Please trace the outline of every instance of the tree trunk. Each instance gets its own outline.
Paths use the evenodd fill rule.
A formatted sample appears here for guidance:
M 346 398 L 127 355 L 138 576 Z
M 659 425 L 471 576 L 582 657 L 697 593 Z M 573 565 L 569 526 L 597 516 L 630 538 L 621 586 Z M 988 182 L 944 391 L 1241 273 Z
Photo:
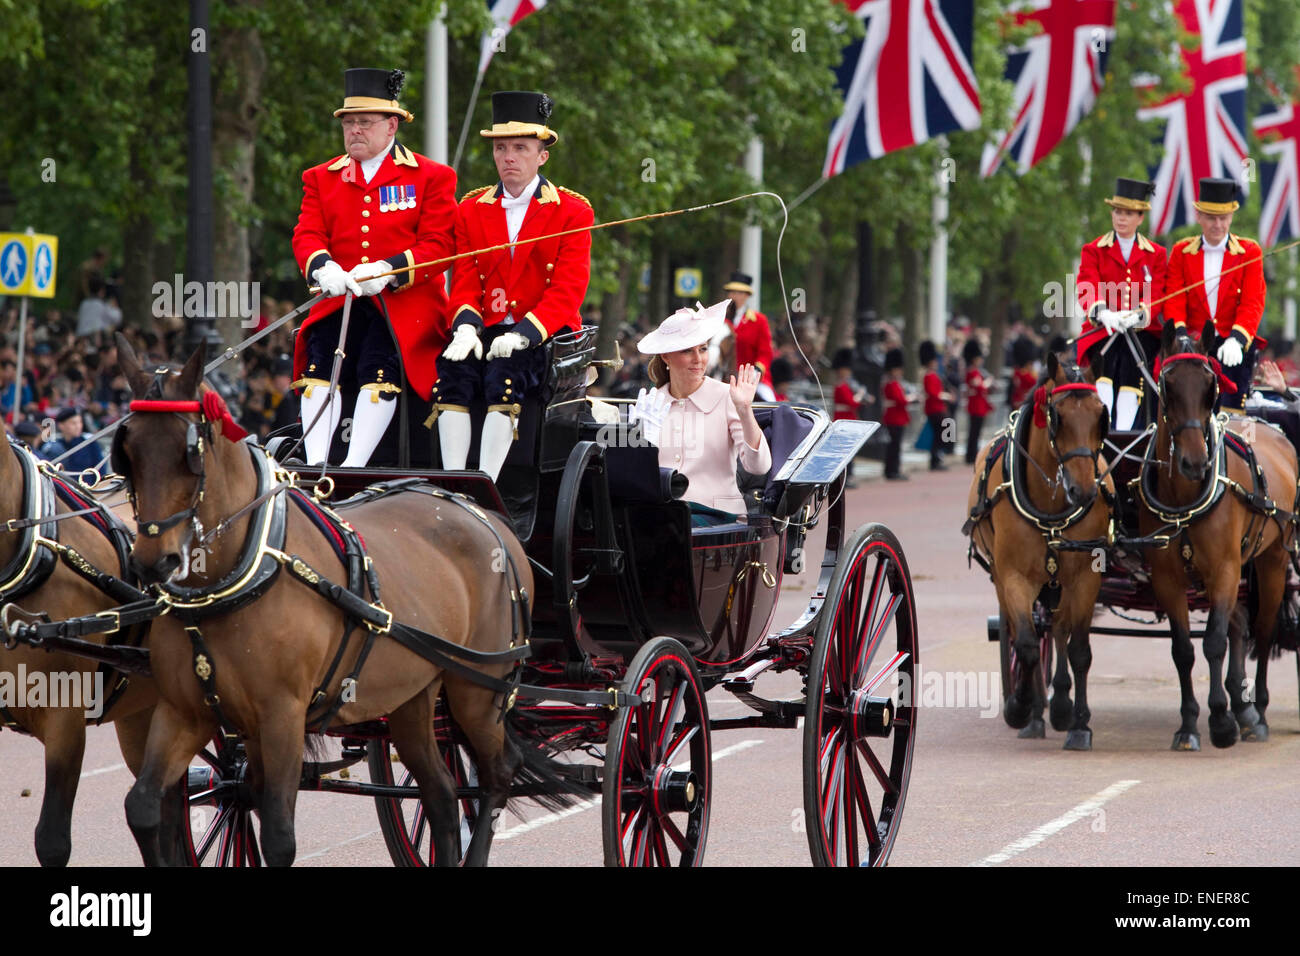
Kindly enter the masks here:
M 858 295 L 859 277 L 858 265 L 855 257 L 849 257 L 838 288 L 835 302 L 827 301 L 829 316 L 825 354 L 833 360 L 836 349 L 850 344 L 855 326 L 856 304 Z M 852 344 L 865 346 L 865 342 Z
M 252 27 L 224 28 L 219 31 L 214 43 L 214 85 L 213 134 L 214 166 L 218 174 L 217 197 L 214 213 L 214 280 L 240 283 L 234 305 L 216 318 L 216 328 L 226 346 L 238 343 L 255 324 L 260 307 L 260 295 L 250 273 L 249 220 L 253 206 L 255 157 L 262 81 L 267 65 L 258 29 Z M 261 8 L 263 0 L 243 0 L 242 5 Z
M 123 261 L 120 305 L 123 315 L 123 326 L 133 328 L 152 329 L 156 320 L 170 313 L 162 308 L 154 309 L 153 284 L 160 279 L 172 285 L 173 275 L 158 276 L 155 266 L 155 235 L 154 218 L 148 212 L 135 212 L 128 217 L 122 228 Z M 152 150 L 153 140 L 146 137 L 132 138 L 129 148 L 128 164 L 132 183 L 147 183 L 151 174 L 149 158 L 141 154 Z M 181 303 L 175 303 L 170 314 L 180 314 Z
M 603 294 L 601 302 L 601 315 L 596 344 L 596 357 L 602 359 L 613 358 L 618 331 L 627 319 L 627 305 L 635 258 L 631 249 L 626 247 L 627 239 L 625 227 L 613 227 L 607 235 L 609 240 L 619 251 L 618 281 L 614 291 Z
M 645 331 L 653 328 L 669 314 L 669 301 L 672 281 L 671 277 L 669 244 L 660 237 L 652 238 L 651 253 L 651 270 L 650 287 L 647 300 L 648 313 L 640 324 Z
M 901 292 L 900 301 L 903 320 L 903 346 L 908 377 L 915 380 L 919 375 L 918 346 L 925 334 L 924 289 L 924 251 L 915 241 L 910 224 L 905 221 L 897 226 L 895 248 L 901 269 Z

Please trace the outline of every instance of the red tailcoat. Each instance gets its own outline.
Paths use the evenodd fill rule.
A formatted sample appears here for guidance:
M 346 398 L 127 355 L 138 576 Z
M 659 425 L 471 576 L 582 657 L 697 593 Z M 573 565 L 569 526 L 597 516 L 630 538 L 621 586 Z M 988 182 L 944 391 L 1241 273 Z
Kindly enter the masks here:
M 592 207 L 585 197 L 542 179 L 525 213 L 516 242 L 576 229 L 583 230 L 562 237 L 545 239 L 512 248 L 505 248 L 456 261 L 453 270 L 450 315 L 453 327 L 468 323 L 480 327 L 497 325 L 509 314 L 516 320 L 515 329 L 535 346 L 565 327 L 576 329 L 582 322 L 578 311 L 585 297 L 590 277 L 590 227 L 595 219 Z M 494 187 L 484 187 L 468 193 L 457 208 L 456 239 L 460 253 L 509 243 L 506 212 L 498 200 L 504 191 L 500 182 Z
M 757 366 L 762 374 L 761 383 L 771 386 L 770 368 L 773 357 L 773 346 L 770 326 L 765 315 L 747 307 L 731 327 L 735 337 L 734 362 L 737 371 L 742 365 L 749 364 Z
M 1129 311 L 1157 300 L 1165 294 L 1167 263 L 1166 251 L 1141 234 L 1136 235 L 1129 259 L 1126 263 L 1116 233 L 1111 231 L 1084 245 L 1081 254 L 1081 261 L 1076 281 L 1076 295 L 1081 312 L 1085 314 L 1096 302 L 1101 301 L 1112 311 Z M 1108 334 L 1104 327 L 1085 320 L 1077 343 L 1080 359 L 1094 343 Z M 1159 336 L 1162 327 L 1161 306 L 1156 306 L 1151 312 L 1151 321 L 1146 331 Z
M 1251 240 L 1229 234 L 1222 262 L 1214 320 L 1215 329 L 1224 339 L 1237 330 L 1245 348 L 1256 335 L 1265 305 L 1265 284 L 1260 246 Z M 1197 236 L 1176 243 L 1170 256 L 1167 284 L 1171 291 L 1183 289 L 1204 279 L 1203 237 Z M 1210 315 L 1205 286 L 1202 284 L 1170 299 L 1164 306 L 1166 319 L 1199 337 Z
M 454 255 L 455 172 L 396 143 L 368 184 L 358 164 L 345 155 L 307 170 L 303 175 L 304 196 L 293 238 L 294 255 L 309 284 L 313 272 L 331 258 L 347 272 L 362 262 L 385 260 L 395 269 Z M 427 400 L 436 379 L 435 361 L 446 342 L 446 297 L 443 276 L 446 266 L 399 274 L 399 285 L 380 293 L 399 343 L 406 377 L 413 389 Z M 296 340 L 294 378 L 302 377 L 306 364 L 306 337 L 301 332 L 342 307 L 342 298 L 328 298 L 314 305 Z M 401 197 L 403 208 L 380 210 L 386 198 Z M 380 187 L 396 187 L 392 193 Z

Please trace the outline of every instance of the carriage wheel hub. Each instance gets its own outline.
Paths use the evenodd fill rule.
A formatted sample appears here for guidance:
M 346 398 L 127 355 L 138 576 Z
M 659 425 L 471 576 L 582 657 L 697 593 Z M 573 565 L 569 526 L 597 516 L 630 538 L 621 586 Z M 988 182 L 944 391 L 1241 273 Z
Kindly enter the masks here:
M 652 784 L 653 804 L 658 813 L 685 812 L 693 812 L 698 804 L 700 796 L 700 788 L 695 774 L 691 771 L 675 771 L 666 765 L 661 765 L 655 772 Z
M 889 736 L 892 728 L 894 713 L 894 703 L 891 697 L 872 696 L 863 691 L 855 691 L 850 698 L 849 716 L 854 739 L 871 738 L 885 738 Z

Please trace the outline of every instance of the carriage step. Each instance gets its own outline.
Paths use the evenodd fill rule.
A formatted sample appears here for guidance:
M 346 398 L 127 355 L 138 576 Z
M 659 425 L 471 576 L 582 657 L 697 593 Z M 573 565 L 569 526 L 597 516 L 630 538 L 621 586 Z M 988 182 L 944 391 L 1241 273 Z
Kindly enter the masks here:
M 724 682 L 723 687 L 730 692 L 739 700 L 762 714 L 770 715 L 783 722 L 793 721 L 804 714 L 806 707 L 806 699 L 788 700 L 770 700 L 758 697 L 752 693 L 754 682 L 742 678 Z

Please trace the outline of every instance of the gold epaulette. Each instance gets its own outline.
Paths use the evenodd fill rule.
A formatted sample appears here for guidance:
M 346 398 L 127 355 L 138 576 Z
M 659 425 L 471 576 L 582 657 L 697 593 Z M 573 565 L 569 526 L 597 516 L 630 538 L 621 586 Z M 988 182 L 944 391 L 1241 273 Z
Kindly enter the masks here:
M 467 193 L 463 196 L 461 201 L 465 201 L 479 196 L 486 191 L 492 189 L 492 186 L 485 186 L 473 190 Z
M 1242 243 L 1240 237 L 1229 233 L 1226 250 L 1228 254 L 1239 255 L 1246 253 L 1246 248 Z
M 1181 240 L 1175 243 L 1174 249 L 1183 249 L 1185 254 L 1194 255 L 1199 252 L 1202 236 L 1198 235 Z
M 1098 248 L 1108 248 L 1115 243 L 1116 234 L 1112 231 L 1107 233 L 1103 236 L 1098 238 L 1096 242 Z
M 574 197 L 591 207 L 591 202 L 583 195 L 572 190 L 562 186 L 556 187 L 562 192 Z
M 1146 237 L 1141 234 L 1137 234 L 1136 239 L 1140 249 L 1145 252 L 1154 252 L 1155 248 L 1153 244 Z
M 341 156 L 331 163 L 327 168 L 328 171 L 336 171 L 348 165 L 351 161 L 351 157 L 345 154 Z

